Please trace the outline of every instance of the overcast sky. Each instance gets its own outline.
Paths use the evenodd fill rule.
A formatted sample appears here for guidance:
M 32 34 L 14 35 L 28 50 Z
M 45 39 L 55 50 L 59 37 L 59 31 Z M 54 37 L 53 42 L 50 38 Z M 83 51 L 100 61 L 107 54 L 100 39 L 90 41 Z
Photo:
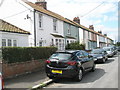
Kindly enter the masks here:
M 66 18 L 73 20 L 74 17 L 78 16 L 80 19 L 80 23 L 85 26 L 88 27 L 90 26 L 88 25 L 94 25 L 95 31 L 99 31 L 100 29 L 105 35 L 107 32 L 108 37 L 112 38 L 110 39 L 118 40 L 118 1 L 120 0 L 46 0 L 47 2 L 47 9 L 59 14 Z M 3 5 L 0 6 L 0 11 L 4 9 L 4 13 L 6 12 L 7 14 L 8 10 L 6 10 L 6 6 L 7 7 L 11 8 L 10 7 L 8 3 L 5 4 L 5 2 L 9 2 L 9 4 L 11 0 L 4 0 Z M 21 12 L 21 9 L 15 11 L 12 7 L 11 9 L 14 11 L 12 11 L 8 14 L 1 15 L 0 18 L 3 18 L 12 15 L 12 12 L 16 12 L 17 13 Z M 30 0 L 28 1 L 34 2 L 37 0 Z M 6 21 L 10 19 L 8 18 L 7 18 Z M 20 1 L 18 0 L 13 0 L 15 1 Z M 2 13 L 1 11 L 0 13 Z M 0 0 L 1 1 L 3 0 Z

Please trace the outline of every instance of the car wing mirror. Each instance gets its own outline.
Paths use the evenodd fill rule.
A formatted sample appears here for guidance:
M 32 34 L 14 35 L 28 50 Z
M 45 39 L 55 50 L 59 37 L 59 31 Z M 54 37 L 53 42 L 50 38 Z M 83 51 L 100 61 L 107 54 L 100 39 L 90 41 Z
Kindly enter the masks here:
M 89 59 L 90 58 L 94 57 L 92 55 L 88 55 Z

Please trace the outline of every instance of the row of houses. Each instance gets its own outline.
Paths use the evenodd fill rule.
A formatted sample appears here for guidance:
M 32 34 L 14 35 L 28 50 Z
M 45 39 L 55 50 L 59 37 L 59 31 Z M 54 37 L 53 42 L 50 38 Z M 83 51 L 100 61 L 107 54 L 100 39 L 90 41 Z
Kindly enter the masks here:
M 108 37 L 107 38 L 107 34 L 103 35 L 102 32 L 103 31 L 96 32 L 93 25 L 90 25 L 89 28 L 86 27 L 80 24 L 80 20 L 79 17 L 76 17 L 72 20 L 67 19 L 62 16 L 47 9 L 47 2 L 44 0 L 38 0 L 34 3 L 27 1 L 21 1 L 22 7 L 30 9 L 28 11 L 23 14 L 27 17 L 24 19 L 27 19 L 31 21 L 27 23 L 27 27 L 29 27 L 32 29 L 30 30 L 26 30 L 26 31 L 15 26 L 3 20 L 0 20 L 1 25 L 0 34 L 2 38 L 1 37 L 1 42 L 0 46 L 17 46 L 21 47 L 36 46 L 53 46 L 58 47 L 58 50 L 64 50 L 66 45 L 73 42 L 80 42 L 80 44 L 85 44 L 85 48 L 88 50 L 99 47 L 109 46 L 109 45 L 113 44 L 113 40 Z M 21 24 L 25 24 L 24 23 L 24 22 L 22 23 L 22 18 L 24 17 L 20 17 L 19 16 L 19 21 L 21 19 Z

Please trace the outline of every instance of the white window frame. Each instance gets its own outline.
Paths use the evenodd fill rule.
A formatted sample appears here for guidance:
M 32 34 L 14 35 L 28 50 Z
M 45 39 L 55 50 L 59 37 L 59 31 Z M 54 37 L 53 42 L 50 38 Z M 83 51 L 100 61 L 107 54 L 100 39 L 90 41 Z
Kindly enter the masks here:
M 2 45 L 4 48 L 3 44 L 3 40 L 5 40 L 5 46 L 7 46 L 7 42 L 6 39 L 2 39 Z
M 10 47 L 12 46 L 12 39 L 8 39 L 7 40 L 7 46 L 11 46 Z M 8 41 L 10 40 L 10 42 Z M 9 45 L 9 44 L 10 44 L 11 45 Z
M 57 19 L 53 18 L 53 31 L 56 33 L 58 33 L 57 28 Z
M 13 47 L 17 47 L 17 40 L 13 39 Z
M 38 15 L 38 22 L 39 26 L 38 24 L 40 30 L 41 29 L 43 28 L 43 16 L 40 12 Z
M 71 26 L 72 25 L 68 25 L 67 34 L 70 34 Z

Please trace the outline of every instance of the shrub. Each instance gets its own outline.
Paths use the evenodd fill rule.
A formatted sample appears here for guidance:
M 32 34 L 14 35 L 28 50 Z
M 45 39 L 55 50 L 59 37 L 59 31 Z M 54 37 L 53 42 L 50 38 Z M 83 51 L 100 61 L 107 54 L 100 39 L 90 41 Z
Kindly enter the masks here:
M 66 44 L 66 49 L 69 50 L 85 50 L 85 45 L 81 44 L 78 43 L 80 42 L 74 42 L 76 43 L 71 43 L 67 45 Z
M 52 47 L 2 47 L 2 58 L 5 62 L 9 63 L 22 62 L 28 61 L 32 60 L 45 59 L 49 58 L 50 55 L 54 53 L 57 49 L 58 48 Z

